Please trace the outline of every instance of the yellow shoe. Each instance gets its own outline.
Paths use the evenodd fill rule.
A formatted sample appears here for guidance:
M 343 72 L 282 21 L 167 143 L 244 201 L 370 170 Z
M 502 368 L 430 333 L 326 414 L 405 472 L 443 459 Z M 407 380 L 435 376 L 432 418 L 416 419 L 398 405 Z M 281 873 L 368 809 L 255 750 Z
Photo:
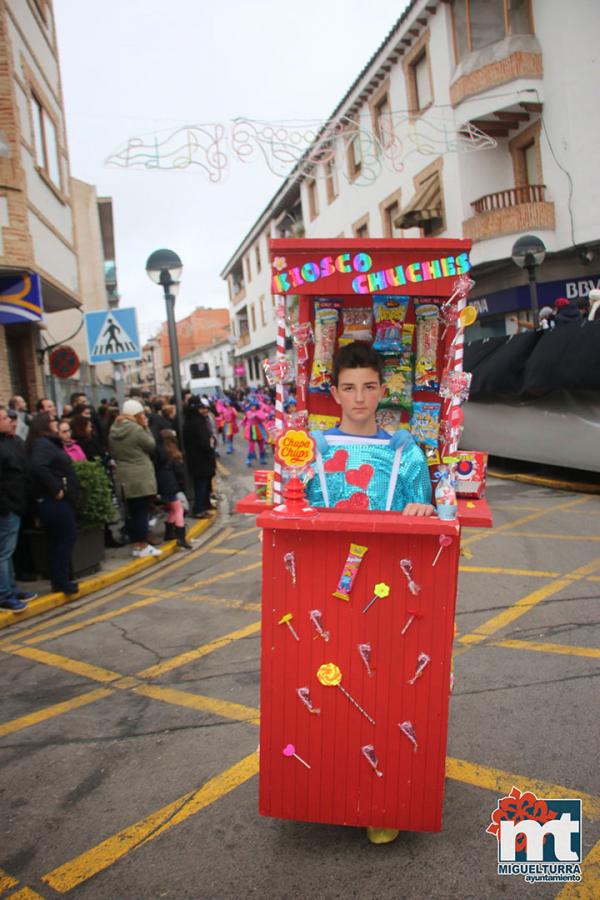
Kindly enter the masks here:
M 398 837 L 400 830 L 396 829 L 377 828 L 368 826 L 366 830 L 369 841 L 374 844 L 384 844 L 392 842 Z

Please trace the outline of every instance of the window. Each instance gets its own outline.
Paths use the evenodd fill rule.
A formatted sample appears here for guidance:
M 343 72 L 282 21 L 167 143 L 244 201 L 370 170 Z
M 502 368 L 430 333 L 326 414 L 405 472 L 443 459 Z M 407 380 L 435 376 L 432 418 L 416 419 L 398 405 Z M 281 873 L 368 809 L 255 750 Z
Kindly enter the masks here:
M 312 222 L 319 214 L 317 184 L 315 179 L 307 180 L 308 203 L 309 209 L 309 217 Z
M 250 304 L 250 328 L 251 332 L 256 332 L 256 321 L 255 308 L 254 304 Z
M 359 126 L 357 122 L 353 121 L 348 123 L 345 136 L 347 162 L 350 181 L 354 181 L 360 173 L 362 166 L 362 151 Z
M 267 323 L 265 313 L 265 299 L 263 294 L 259 299 L 261 323 L 262 327 L 266 327 Z
M 380 143 L 383 148 L 389 147 L 393 140 L 393 127 L 391 115 L 391 109 L 387 92 L 381 99 L 377 101 L 374 107 L 374 126 L 375 134 Z
M 445 230 L 445 217 L 441 173 L 442 165 L 441 161 L 435 161 L 414 178 L 415 193 L 395 221 L 396 228 L 408 229 L 419 228 L 423 237 L 435 236 Z
M 256 267 L 257 273 L 260 273 L 261 269 L 261 263 L 260 248 L 258 244 L 258 242 L 255 246 L 255 255 Z
M 508 35 L 533 33 L 530 0 L 453 0 L 452 8 L 455 45 L 457 61 L 461 59 L 469 53 L 499 41 Z
M 525 180 L 528 185 L 536 184 L 538 183 L 537 174 L 537 163 L 535 143 L 532 141 L 522 148 L 520 152 L 523 154 L 523 167 L 525 175 Z
M 541 122 L 539 120 L 533 123 L 522 132 L 509 141 L 509 147 L 513 162 L 514 182 L 516 187 L 536 185 L 543 185 L 543 175 L 540 145 Z M 530 203 L 535 195 L 533 191 L 522 194 Z M 544 199 L 540 195 L 537 199 Z
M 324 164 L 325 170 L 325 179 L 327 200 L 328 204 L 332 203 L 338 195 L 339 192 L 337 178 L 337 172 L 334 158 L 329 160 Z
M 33 142 L 36 162 L 38 166 L 55 186 L 60 189 L 61 185 L 61 171 L 56 127 L 54 122 L 38 97 L 32 91 L 31 98 L 31 108 L 33 131 Z
M 423 110 L 432 103 L 432 97 L 428 59 L 425 50 L 411 66 L 413 81 L 415 104 L 415 110 Z
M 399 217 L 401 209 L 401 191 L 399 190 L 393 194 L 386 198 L 383 202 L 379 204 L 381 219 L 382 233 L 385 238 L 394 238 L 402 236 L 402 229 L 396 226 L 395 221 Z
M 352 229 L 354 237 L 359 238 L 369 238 L 369 218 L 368 214 L 357 221 L 353 225 Z

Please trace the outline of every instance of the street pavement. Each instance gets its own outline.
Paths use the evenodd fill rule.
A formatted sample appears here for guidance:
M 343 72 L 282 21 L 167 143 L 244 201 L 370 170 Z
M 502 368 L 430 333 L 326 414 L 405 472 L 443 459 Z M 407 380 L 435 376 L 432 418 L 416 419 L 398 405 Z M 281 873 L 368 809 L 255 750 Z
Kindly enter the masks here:
M 71 896 L 96 900 L 263 898 L 343 900 L 447 900 L 477 898 L 596 898 L 600 896 L 600 777 L 598 764 L 600 539 L 600 497 L 491 479 L 488 492 L 495 529 L 464 532 L 458 600 L 454 695 L 451 699 L 444 825 L 441 834 L 403 833 L 392 845 L 372 846 L 360 829 L 260 818 L 257 809 L 261 546 L 253 518 L 232 513 L 235 500 L 252 488 L 239 445 L 234 457 L 222 457 L 220 515 L 195 549 L 132 581 L 2 632 L 0 644 L 4 689 L 0 725 L 1 855 L 0 896 L 16 898 Z M 486 830 L 498 801 L 514 786 L 543 798 L 583 798 L 583 885 L 526 884 L 521 876 L 497 876 L 497 842 Z

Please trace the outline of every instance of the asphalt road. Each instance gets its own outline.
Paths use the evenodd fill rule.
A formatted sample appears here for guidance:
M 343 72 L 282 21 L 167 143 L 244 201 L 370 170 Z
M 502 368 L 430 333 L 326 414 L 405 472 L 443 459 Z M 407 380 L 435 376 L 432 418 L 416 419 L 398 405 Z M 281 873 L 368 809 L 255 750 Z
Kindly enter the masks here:
M 0 895 L 20 898 L 71 896 L 93 900 L 268 898 L 464 900 L 471 898 L 590 898 L 600 896 L 600 776 L 598 764 L 600 660 L 600 497 L 492 480 L 487 493 L 495 519 L 494 530 L 465 532 L 459 587 L 455 665 L 456 685 L 451 704 L 444 828 L 441 834 L 404 833 L 394 844 L 375 848 L 358 829 L 265 819 L 257 815 L 259 659 L 260 541 L 252 518 L 232 514 L 233 501 L 251 486 L 240 451 L 222 460 L 228 472 L 219 482 L 223 497 L 219 518 L 194 551 L 139 579 L 0 633 L 0 654 L 4 687 L 0 724 L 1 856 Z M 498 876 L 496 839 L 485 831 L 498 800 L 514 786 L 542 797 L 583 797 L 584 880 L 581 886 L 527 885 L 521 876 Z

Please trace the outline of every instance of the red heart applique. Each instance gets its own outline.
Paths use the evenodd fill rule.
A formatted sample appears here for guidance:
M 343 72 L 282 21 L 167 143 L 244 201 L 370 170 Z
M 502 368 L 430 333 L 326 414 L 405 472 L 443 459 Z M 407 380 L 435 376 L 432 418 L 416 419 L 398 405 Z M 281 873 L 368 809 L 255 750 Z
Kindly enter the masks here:
M 361 488 L 366 490 L 374 474 L 374 468 L 368 464 L 363 464 L 358 469 L 354 469 L 347 471 L 345 476 L 347 483 Z
M 325 472 L 344 472 L 348 458 L 347 450 L 339 449 L 334 454 L 331 459 L 327 460 L 324 465 Z
M 352 494 L 349 498 L 338 501 L 333 508 L 358 511 L 369 510 L 369 499 L 368 495 L 359 491 Z

